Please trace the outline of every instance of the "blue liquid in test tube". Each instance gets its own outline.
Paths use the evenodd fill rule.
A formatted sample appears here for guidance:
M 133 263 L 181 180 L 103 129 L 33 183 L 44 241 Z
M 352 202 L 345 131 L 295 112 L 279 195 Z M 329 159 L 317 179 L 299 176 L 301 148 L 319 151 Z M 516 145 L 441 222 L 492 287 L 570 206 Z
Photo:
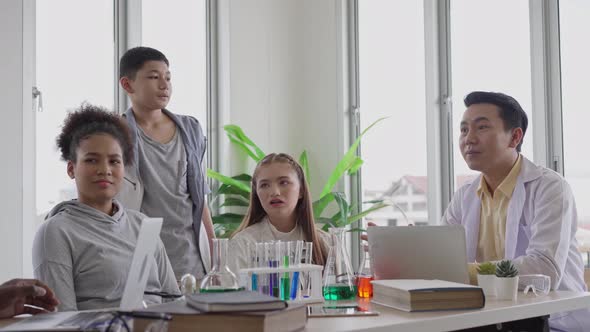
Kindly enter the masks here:
M 251 277 L 252 285 L 252 291 L 257 291 L 258 289 L 258 275 L 253 273 Z
M 297 292 L 299 284 L 299 272 L 297 271 L 293 273 L 293 276 L 291 285 L 290 298 L 291 300 L 295 300 L 297 296 Z

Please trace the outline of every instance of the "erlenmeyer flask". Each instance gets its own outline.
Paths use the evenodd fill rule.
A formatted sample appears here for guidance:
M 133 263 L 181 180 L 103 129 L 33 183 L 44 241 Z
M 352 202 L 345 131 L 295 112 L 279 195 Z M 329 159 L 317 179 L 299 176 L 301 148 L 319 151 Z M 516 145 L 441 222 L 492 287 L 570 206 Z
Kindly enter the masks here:
M 373 295 L 373 288 L 371 282 L 374 278 L 371 269 L 369 256 L 365 248 L 362 248 L 362 258 L 360 262 L 359 267 L 357 271 L 357 275 L 356 284 L 358 289 L 358 293 L 357 295 L 361 298 L 371 298 Z
M 349 257 L 346 248 L 344 238 L 345 232 L 345 228 L 330 228 L 330 232 L 332 239 L 332 245 L 330 249 L 324 272 L 323 289 L 323 295 L 325 300 L 347 300 L 355 298 L 357 291 Z
M 227 265 L 228 239 L 213 239 L 213 245 L 212 260 L 213 264 L 212 268 L 202 281 L 200 287 L 200 292 L 206 293 L 207 292 L 220 292 L 235 291 L 239 289 L 238 281 L 236 275 L 231 271 Z

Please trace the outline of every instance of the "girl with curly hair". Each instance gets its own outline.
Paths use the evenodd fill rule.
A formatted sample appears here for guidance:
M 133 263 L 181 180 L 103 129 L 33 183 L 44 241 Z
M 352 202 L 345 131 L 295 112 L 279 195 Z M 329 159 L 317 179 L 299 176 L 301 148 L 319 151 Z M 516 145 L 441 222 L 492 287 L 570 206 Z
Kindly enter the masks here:
M 85 104 L 67 116 L 57 142 L 63 160 L 67 162 L 67 173 L 76 183 L 78 199 L 63 202 L 54 207 L 47 216 L 47 220 L 39 229 L 34 240 L 33 255 L 34 275 L 54 290 L 61 302 L 58 309 L 62 311 L 82 310 L 118 307 L 123 293 L 142 220 L 147 217 L 136 211 L 126 209 L 114 198 L 123 186 L 125 164 L 132 163 L 133 149 L 128 127 L 120 117 L 99 107 Z M 150 265 L 146 292 L 179 293 L 175 277 L 162 242 L 160 240 Z M 144 295 L 146 303 L 159 303 L 162 299 L 153 295 Z

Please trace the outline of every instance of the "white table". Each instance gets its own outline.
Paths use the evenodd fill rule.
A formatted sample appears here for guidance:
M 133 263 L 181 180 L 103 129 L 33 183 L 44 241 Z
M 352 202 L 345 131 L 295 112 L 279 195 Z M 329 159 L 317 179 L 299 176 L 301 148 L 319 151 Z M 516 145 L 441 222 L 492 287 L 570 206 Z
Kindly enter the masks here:
M 556 291 L 544 296 L 535 297 L 532 293 L 525 295 L 521 292 L 516 302 L 495 300 L 492 296 L 486 299 L 486 304 L 483 309 L 464 311 L 445 311 L 410 313 L 405 312 L 391 308 L 374 304 L 361 303 L 360 305 L 370 305 L 371 309 L 380 312 L 379 316 L 361 317 L 339 317 L 309 318 L 305 331 L 316 331 L 320 332 L 337 331 L 404 331 L 421 332 L 448 331 L 492 324 L 546 315 L 553 313 L 586 308 L 590 308 L 590 293 L 583 293 Z M 337 303 L 341 305 L 345 303 Z

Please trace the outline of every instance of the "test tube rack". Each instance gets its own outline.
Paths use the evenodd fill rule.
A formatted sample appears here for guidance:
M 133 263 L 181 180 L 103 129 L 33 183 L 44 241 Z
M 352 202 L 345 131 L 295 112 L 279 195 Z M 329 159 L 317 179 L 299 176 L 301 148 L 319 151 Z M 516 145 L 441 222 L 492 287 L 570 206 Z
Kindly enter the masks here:
M 240 278 L 243 280 L 247 279 L 247 289 L 252 290 L 251 276 L 254 274 L 260 275 L 267 274 L 279 274 L 288 272 L 292 276 L 292 272 L 299 272 L 301 279 L 303 271 L 309 273 L 310 281 L 310 293 L 308 297 L 303 297 L 298 295 L 296 299 L 286 301 L 290 303 L 300 303 L 304 304 L 311 303 L 320 303 L 324 302 L 322 291 L 322 274 L 323 266 L 311 264 L 300 264 L 287 267 L 268 267 L 246 268 L 240 269 L 240 277 L 247 277 L 245 278 Z

